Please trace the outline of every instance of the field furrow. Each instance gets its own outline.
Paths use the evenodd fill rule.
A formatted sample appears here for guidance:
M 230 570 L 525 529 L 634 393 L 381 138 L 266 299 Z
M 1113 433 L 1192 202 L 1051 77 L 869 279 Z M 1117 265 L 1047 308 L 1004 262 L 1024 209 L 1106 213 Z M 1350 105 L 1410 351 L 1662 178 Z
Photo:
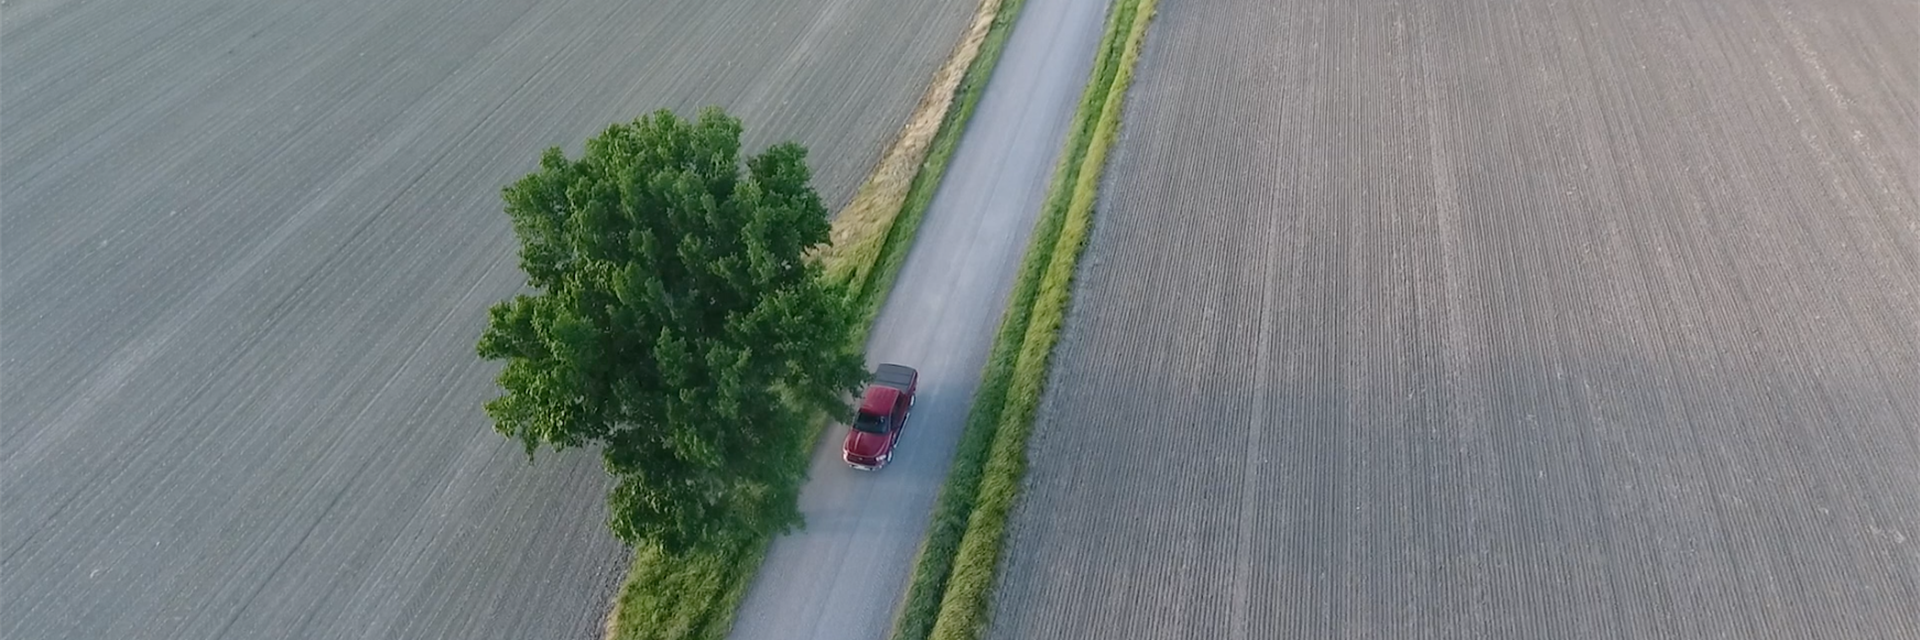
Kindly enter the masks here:
M 1920 638 L 1920 376 L 1920 37 L 1920 8 L 1906 2 L 1784 3 L 1550 2 L 1366 3 L 1160 0 L 1029 448 L 1031 462 L 995 598 L 992 638 Z
M 0 8 L 0 231 L 0 439 L 0 638 L 596 638 L 626 555 L 605 528 L 606 475 L 592 450 L 544 453 L 530 466 L 518 444 L 494 432 L 480 405 L 499 393 L 491 366 L 473 352 L 489 305 L 523 289 L 500 187 L 536 169 L 540 151 L 556 144 L 577 155 L 582 139 L 653 110 L 719 105 L 743 119 L 750 153 L 787 138 L 806 144 L 817 187 L 830 207 L 846 205 L 963 31 L 974 3 L 937 0 L 673 0 L 345 0 L 341 2 L 162 0 L 117 3 L 15 0 Z

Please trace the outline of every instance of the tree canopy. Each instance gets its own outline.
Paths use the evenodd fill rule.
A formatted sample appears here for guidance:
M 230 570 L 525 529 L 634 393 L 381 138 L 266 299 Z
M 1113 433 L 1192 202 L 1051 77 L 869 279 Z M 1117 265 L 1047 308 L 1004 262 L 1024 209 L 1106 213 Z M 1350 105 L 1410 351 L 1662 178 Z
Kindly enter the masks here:
M 826 210 L 811 185 L 803 147 L 782 142 L 740 163 L 740 121 L 708 107 L 691 123 L 666 110 L 609 128 L 587 142 L 582 158 L 569 161 L 557 147 L 544 152 L 538 170 L 504 189 L 507 212 L 520 242 L 520 263 L 533 292 L 494 305 L 477 349 L 481 358 L 506 361 L 498 379 L 505 393 L 485 405 L 498 431 L 523 442 L 530 457 L 542 445 L 557 449 L 598 445 L 616 484 L 609 494 L 611 530 L 628 545 L 648 541 L 675 552 L 749 532 L 775 534 L 801 523 L 796 499 L 808 466 L 807 446 L 820 411 L 841 419 L 849 411 L 844 399 L 865 377 L 863 358 L 851 339 L 857 315 L 806 252 L 830 239 Z

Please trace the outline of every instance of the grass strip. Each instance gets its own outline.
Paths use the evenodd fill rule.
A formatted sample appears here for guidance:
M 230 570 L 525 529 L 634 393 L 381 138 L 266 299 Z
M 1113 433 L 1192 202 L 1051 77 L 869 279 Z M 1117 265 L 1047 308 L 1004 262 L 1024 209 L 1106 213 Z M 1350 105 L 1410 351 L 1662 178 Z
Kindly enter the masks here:
M 723 640 L 731 625 L 731 615 L 744 595 L 749 581 L 742 576 L 751 576 L 764 557 L 767 539 L 745 540 L 729 547 L 697 550 L 674 558 L 652 547 L 638 547 L 607 624 L 607 636 L 615 638 L 658 638 Z
M 929 90 L 906 127 L 849 206 L 833 219 L 833 248 L 817 255 L 832 277 L 847 285 L 850 297 L 869 321 L 861 324 L 861 342 L 895 280 L 926 211 L 1001 54 L 1024 0 L 982 0 L 976 20 L 948 63 L 934 78 Z M 722 548 L 702 549 L 675 558 L 650 547 L 637 548 L 605 624 L 604 637 L 610 640 L 723 640 L 731 629 L 733 617 L 767 551 L 770 539 L 756 538 Z M 926 136 L 929 109 L 940 116 L 931 136 Z
M 1042 393 L 1051 353 L 1071 297 L 1071 285 L 1090 225 L 1104 162 L 1120 125 L 1119 118 L 1156 0 L 1119 0 L 1111 8 L 1088 87 L 1083 94 L 1068 139 L 1003 319 L 953 467 L 940 495 L 910 590 L 896 625 L 894 640 L 970 640 L 983 635 L 1008 517 L 1026 466 L 1026 440 Z

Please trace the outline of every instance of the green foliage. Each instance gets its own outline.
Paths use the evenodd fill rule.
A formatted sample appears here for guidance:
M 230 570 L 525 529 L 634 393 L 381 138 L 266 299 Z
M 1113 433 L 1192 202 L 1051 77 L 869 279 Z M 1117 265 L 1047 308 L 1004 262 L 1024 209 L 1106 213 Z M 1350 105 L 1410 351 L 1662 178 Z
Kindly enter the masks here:
M 1155 0 L 1122 0 L 1112 8 L 1091 80 L 1076 113 L 1075 124 L 1022 266 L 963 436 L 961 450 L 937 503 L 934 519 L 894 639 L 900 640 L 979 638 L 985 631 L 990 594 L 1001 553 L 1005 527 L 1026 466 L 1026 441 L 1043 389 L 1051 353 L 1071 295 L 1071 284 L 1090 225 L 1102 168 L 1119 125 L 1120 112 Z
M 794 143 L 779 144 L 740 164 L 740 122 L 711 107 L 690 123 L 665 110 L 609 129 L 591 140 L 577 162 L 549 148 L 538 170 L 505 189 L 506 209 L 521 243 L 521 266 L 535 292 L 495 305 L 477 350 L 483 358 L 507 360 L 498 380 L 507 393 L 485 405 L 499 432 L 522 441 L 530 455 L 542 445 L 558 448 L 598 445 L 617 486 L 609 494 L 613 532 L 627 544 L 653 543 L 669 554 L 776 534 L 800 523 L 796 497 L 805 474 L 812 416 L 847 413 L 843 398 L 865 378 L 863 359 L 850 341 L 858 317 L 841 289 L 823 280 L 821 267 L 802 256 L 828 238 L 825 209 L 810 185 L 804 150 Z

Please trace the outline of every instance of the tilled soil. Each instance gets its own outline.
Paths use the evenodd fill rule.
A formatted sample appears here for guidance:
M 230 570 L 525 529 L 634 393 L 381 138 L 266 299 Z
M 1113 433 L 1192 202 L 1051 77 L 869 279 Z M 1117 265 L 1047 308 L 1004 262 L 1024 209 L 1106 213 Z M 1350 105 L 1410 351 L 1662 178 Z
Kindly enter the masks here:
M 1163 0 L 1150 34 L 1030 451 L 1031 464 L 994 607 L 993 638 L 1920 638 L 1920 396 L 1920 7 L 1910 2 L 1303 2 Z
M 543 452 L 529 465 L 519 444 L 494 432 L 480 405 L 500 392 L 473 349 L 489 305 L 522 289 L 500 187 L 536 169 L 541 150 L 558 144 L 572 153 L 608 124 L 667 107 L 686 115 L 714 103 L 743 119 L 749 153 L 786 138 L 807 144 L 818 187 L 830 206 L 845 205 L 965 28 L 973 3 L 938 0 L 667 1 L 557 0 L 146 0 L 131 2 L 13 0 L 0 9 L 0 215 L 0 442 L 0 636 L 10 640 L 353 638 L 546 640 L 596 637 L 627 556 L 604 526 L 606 475 L 592 451 Z

